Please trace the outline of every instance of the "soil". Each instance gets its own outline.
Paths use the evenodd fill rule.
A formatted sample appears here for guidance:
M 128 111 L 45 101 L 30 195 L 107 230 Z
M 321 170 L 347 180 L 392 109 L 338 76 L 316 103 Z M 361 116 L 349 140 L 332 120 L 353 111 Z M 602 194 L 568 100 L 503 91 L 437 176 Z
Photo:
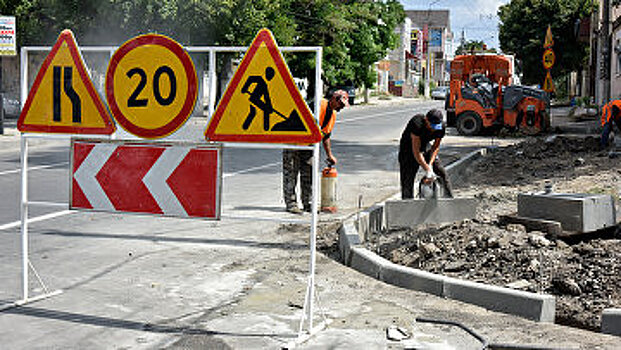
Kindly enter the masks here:
M 517 193 L 540 192 L 548 185 L 557 193 L 586 193 L 609 194 L 614 197 L 618 209 L 621 192 L 621 158 L 616 158 L 607 151 L 600 151 L 597 137 L 577 138 L 554 136 L 548 137 L 530 138 L 518 144 L 496 149 L 474 163 L 469 169 L 466 183 L 456 186 L 456 195 L 460 197 L 473 197 L 479 200 L 476 218 L 446 225 L 423 225 L 414 229 L 393 230 L 376 234 L 366 244 L 369 249 L 396 263 L 448 276 L 532 292 L 556 295 L 556 323 L 599 331 L 601 313 L 604 308 L 621 307 L 621 227 L 617 227 L 592 234 L 560 239 L 539 231 L 528 232 L 521 224 L 501 225 L 498 215 L 514 215 L 517 211 Z

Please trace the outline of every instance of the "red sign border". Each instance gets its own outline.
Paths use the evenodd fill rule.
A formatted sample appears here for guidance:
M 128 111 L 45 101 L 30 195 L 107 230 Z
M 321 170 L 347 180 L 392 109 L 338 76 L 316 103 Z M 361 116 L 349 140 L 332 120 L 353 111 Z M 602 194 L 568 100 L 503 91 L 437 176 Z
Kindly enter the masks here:
M 70 134 L 101 134 L 110 135 L 116 131 L 115 125 L 99 97 L 89 76 L 85 69 L 85 65 L 78 50 L 76 42 L 72 32 L 67 29 L 62 31 L 53 47 L 43 63 L 30 90 L 25 104 L 20 114 L 17 124 L 17 129 L 21 132 L 65 133 Z M 26 123 L 26 116 L 30 110 L 33 100 L 52 61 L 60 49 L 63 42 L 67 43 L 69 51 L 87 91 L 94 103 L 105 125 L 104 127 L 82 127 L 58 125 L 39 125 Z
M 256 36 L 242 60 L 218 105 L 205 131 L 205 138 L 209 141 L 255 142 L 276 143 L 318 143 L 321 139 L 321 133 L 313 117 L 305 103 L 302 99 L 292 79 L 286 79 L 283 77 L 292 77 L 286 65 L 271 33 L 268 29 L 262 29 Z M 265 43 L 274 62 L 291 96 L 310 130 L 310 134 L 304 135 L 281 135 L 265 134 L 255 135 L 221 134 L 215 133 L 217 127 L 232 97 L 233 93 L 238 86 L 248 67 L 262 43 Z
M 106 75 L 106 98 L 110 109 L 116 121 L 127 131 L 136 136 L 148 139 L 155 139 L 165 137 L 173 133 L 181 127 L 189 118 L 194 108 L 198 93 L 196 71 L 192 60 L 180 44 L 166 36 L 158 34 L 145 34 L 132 38 L 117 49 L 110 60 Z M 188 94 L 180 112 L 169 122 L 163 126 L 154 129 L 142 128 L 131 123 L 124 115 L 121 111 L 116 101 L 114 93 L 114 76 L 117 67 L 120 62 L 131 50 L 144 45 L 157 45 L 162 46 L 168 49 L 179 58 L 185 70 L 186 76 L 188 83 Z

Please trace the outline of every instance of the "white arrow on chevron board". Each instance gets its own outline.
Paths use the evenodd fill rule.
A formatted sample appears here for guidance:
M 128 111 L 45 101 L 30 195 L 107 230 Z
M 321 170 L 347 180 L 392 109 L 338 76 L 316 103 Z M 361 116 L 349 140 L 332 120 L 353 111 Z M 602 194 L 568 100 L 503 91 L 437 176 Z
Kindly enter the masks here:
M 191 147 L 173 146 L 175 147 L 167 147 L 143 178 L 143 182 L 161 209 L 164 215 L 178 216 L 187 217 L 188 215 L 186 211 L 166 181 L 185 158 L 190 151 Z
M 117 145 L 105 143 L 97 143 L 91 150 L 74 174 L 74 178 L 82 190 L 84 194 L 93 208 L 99 210 L 116 211 L 113 205 L 97 180 L 96 175 L 106 163 L 117 147 Z

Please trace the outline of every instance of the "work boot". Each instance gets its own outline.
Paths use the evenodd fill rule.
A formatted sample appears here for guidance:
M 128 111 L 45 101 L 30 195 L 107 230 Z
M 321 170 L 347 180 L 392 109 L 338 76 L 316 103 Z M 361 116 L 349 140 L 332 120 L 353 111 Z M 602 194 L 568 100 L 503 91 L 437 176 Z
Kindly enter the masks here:
M 302 214 L 302 210 L 296 205 L 287 205 L 286 210 L 287 212 L 295 214 Z
M 303 211 L 304 209 L 304 213 L 305 212 L 311 213 L 312 212 L 311 209 L 311 205 L 305 205 Z M 318 208 L 317 213 L 320 213 L 320 211 Z

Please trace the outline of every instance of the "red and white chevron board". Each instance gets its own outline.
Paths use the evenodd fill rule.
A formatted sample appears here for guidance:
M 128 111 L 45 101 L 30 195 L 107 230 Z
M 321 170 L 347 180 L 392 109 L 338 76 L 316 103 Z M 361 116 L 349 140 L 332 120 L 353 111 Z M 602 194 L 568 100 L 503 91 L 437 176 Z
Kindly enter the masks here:
M 73 140 L 72 145 L 72 182 L 70 199 L 71 209 L 89 209 L 98 211 L 146 213 L 180 217 L 198 217 L 220 219 L 220 192 L 221 176 L 220 147 L 209 145 L 179 145 L 159 143 L 144 143 L 120 141 Z

